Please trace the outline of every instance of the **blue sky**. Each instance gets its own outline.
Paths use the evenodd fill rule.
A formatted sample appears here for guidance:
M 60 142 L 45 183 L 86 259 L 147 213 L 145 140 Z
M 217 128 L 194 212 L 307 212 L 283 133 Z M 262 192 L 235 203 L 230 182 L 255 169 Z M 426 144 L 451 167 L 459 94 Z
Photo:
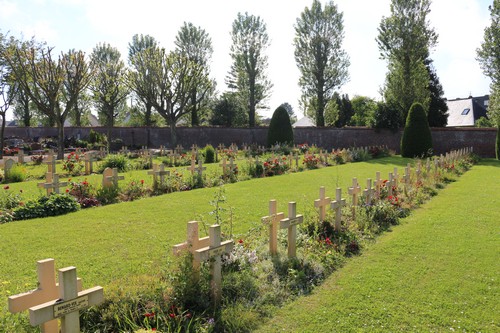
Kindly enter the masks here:
M 268 103 L 272 111 L 282 102 L 289 102 L 299 115 L 298 101 L 301 92 L 297 84 L 299 75 L 293 56 L 294 23 L 305 7 L 311 4 L 313 0 L 181 0 L 177 1 L 163 0 L 0 0 L 0 31 L 28 39 L 34 35 L 38 41 L 45 41 L 60 52 L 75 48 L 90 53 L 97 43 L 106 42 L 119 49 L 126 62 L 127 47 L 133 35 L 137 33 L 153 35 L 165 49 L 173 49 L 173 42 L 180 27 L 185 20 L 205 29 L 213 39 L 214 53 L 211 67 L 213 76 L 217 81 L 217 88 L 220 93 L 226 89 L 224 80 L 231 63 L 229 55 L 231 25 L 239 11 L 261 16 L 266 24 L 271 43 L 268 50 L 269 62 L 268 75 L 275 87 Z M 439 78 L 444 88 L 446 98 L 455 98 L 488 94 L 490 80 L 483 75 L 475 58 L 475 51 L 482 41 L 484 28 L 490 24 L 488 7 L 494 0 L 434 0 L 431 7 L 430 23 L 439 35 L 438 44 L 431 54 Z M 345 34 L 344 47 L 350 58 L 350 81 L 341 88 L 340 92 L 349 94 L 351 98 L 355 95 L 364 95 L 380 100 L 379 91 L 384 82 L 387 64 L 380 59 L 376 42 L 377 28 L 383 16 L 389 16 L 390 0 L 336 0 L 339 10 L 343 12 Z M 263 111 L 262 115 L 269 116 L 271 111 Z

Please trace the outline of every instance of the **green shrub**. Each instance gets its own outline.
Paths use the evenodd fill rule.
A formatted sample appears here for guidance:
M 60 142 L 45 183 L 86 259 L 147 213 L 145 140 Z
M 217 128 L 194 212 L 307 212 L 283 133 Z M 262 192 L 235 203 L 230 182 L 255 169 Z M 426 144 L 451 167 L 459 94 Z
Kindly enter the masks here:
M 16 165 L 14 165 L 5 176 L 5 182 L 8 183 L 23 182 L 26 178 L 26 171 L 23 167 Z
M 89 133 L 88 142 L 92 144 L 99 144 L 106 145 L 107 143 L 107 138 L 105 134 L 99 133 L 91 129 Z
M 124 172 L 128 170 L 130 166 L 129 159 L 125 156 L 120 154 L 114 155 L 115 154 L 110 154 L 102 161 L 101 162 L 99 166 L 99 173 L 101 173 L 107 168 L 117 168 L 119 172 Z
M 35 200 L 28 201 L 25 205 L 16 207 L 13 211 L 14 220 L 21 220 L 52 216 L 56 216 L 79 210 L 80 207 L 76 199 L 69 195 L 65 194 L 52 194 L 48 196 L 43 196 Z
M 284 107 L 280 105 L 274 112 L 270 124 L 268 133 L 267 144 L 269 147 L 276 144 L 282 144 L 293 145 L 294 141 L 293 132 L 290 120 L 288 113 Z
M 211 145 L 207 145 L 204 149 L 204 163 L 214 163 L 215 161 L 215 150 L 213 146 Z
M 117 187 L 111 186 L 113 187 L 102 187 L 98 189 L 96 194 L 96 198 L 102 205 L 106 205 L 116 203 L 118 202 L 118 197 L 120 193 L 119 188 Z
M 401 141 L 401 155 L 404 157 L 421 157 L 430 156 L 432 149 L 432 137 L 426 114 L 422 104 L 418 103 L 414 103 L 411 107 L 408 114 L 405 127 Z

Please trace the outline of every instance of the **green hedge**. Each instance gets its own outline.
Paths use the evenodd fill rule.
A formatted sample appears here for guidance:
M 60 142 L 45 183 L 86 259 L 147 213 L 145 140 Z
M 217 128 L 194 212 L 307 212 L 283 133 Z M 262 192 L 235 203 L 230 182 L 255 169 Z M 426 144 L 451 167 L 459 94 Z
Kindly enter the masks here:
M 425 110 L 422 104 L 418 103 L 414 103 L 409 110 L 401 142 L 401 156 L 410 158 L 417 157 L 424 157 L 432 154 L 432 137 Z

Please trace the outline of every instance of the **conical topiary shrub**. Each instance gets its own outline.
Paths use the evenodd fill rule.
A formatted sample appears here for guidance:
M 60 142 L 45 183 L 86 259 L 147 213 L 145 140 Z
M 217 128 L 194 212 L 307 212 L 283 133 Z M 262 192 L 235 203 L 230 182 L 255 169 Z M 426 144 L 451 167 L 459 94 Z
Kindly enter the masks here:
M 282 144 L 293 145 L 294 140 L 293 135 L 293 131 L 288 113 L 284 107 L 280 106 L 274 112 L 270 124 L 269 128 L 267 141 L 267 145 L 270 146 L 277 144 Z
M 422 104 L 418 103 L 414 103 L 411 107 L 408 114 L 401 142 L 401 155 L 404 157 L 424 157 L 430 155 L 432 152 L 432 137 L 426 114 Z
M 496 145 L 496 156 L 497 160 L 500 160 L 500 123 L 497 127 Z

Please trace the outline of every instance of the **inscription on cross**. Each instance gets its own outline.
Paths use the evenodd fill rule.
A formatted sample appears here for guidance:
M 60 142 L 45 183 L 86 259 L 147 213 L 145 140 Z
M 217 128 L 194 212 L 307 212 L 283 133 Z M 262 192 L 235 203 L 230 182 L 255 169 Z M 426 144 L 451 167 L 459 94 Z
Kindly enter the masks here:
M 67 267 L 59 270 L 59 299 L 50 301 L 30 308 L 30 324 L 34 326 L 59 318 L 61 319 L 61 333 L 67 333 L 80 332 L 79 310 L 83 309 L 90 306 L 96 305 L 104 301 L 104 297 L 103 288 L 99 286 L 78 292 L 78 287 L 76 267 Z
M 331 202 L 331 207 L 335 212 L 335 230 L 339 231 L 341 229 L 341 225 L 342 207 L 346 205 L 346 200 L 342 198 L 342 189 L 337 187 L 336 192 L 336 198 L 335 200 Z
M 277 213 L 277 200 L 270 200 L 269 205 L 269 215 L 261 218 L 263 223 L 268 225 L 269 231 L 269 251 L 271 255 L 276 255 L 278 252 L 277 248 L 278 240 L 277 242 L 278 237 L 277 237 L 280 220 L 284 219 L 284 212 Z
M 291 258 L 296 257 L 296 238 L 297 230 L 296 232 L 297 225 L 303 223 L 303 215 L 296 215 L 296 202 L 289 202 L 288 207 L 288 218 L 280 220 L 280 229 L 288 229 L 288 257 Z
M 222 263 L 221 256 L 225 254 L 229 254 L 234 245 L 234 240 L 221 241 L 221 232 L 220 225 L 212 225 L 209 230 L 209 246 L 199 249 L 195 251 L 194 260 L 201 262 L 210 260 L 211 291 L 214 302 L 216 304 L 220 303 L 222 292 Z
M 331 201 L 330 197 L 326 197 L 325 191 L 325 187 L 321 186 L 323 187 L 320 187 L 320 198 L 314 201 L 316 209 L 317 208 L 319 208 L 319 219 L 320 221 L 324 221 L 326 216 L 326 208 L 330 205 Z

